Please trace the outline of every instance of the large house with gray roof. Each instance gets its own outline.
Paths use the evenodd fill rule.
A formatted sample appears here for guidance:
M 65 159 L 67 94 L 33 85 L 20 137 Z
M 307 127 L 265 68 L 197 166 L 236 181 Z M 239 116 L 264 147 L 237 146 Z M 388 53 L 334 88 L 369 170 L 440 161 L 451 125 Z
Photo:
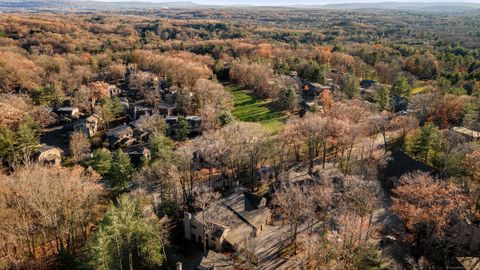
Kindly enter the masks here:
M 236 188 L 219 202 L 209 207 L 203 211 L 198 212 L 195 214 L 184 212 L 184 234 L 185 238 L 202 244 L 206 243 L 207 247 L 212 250 L 219 251 L 235 249 L 243 244 L 248 238 L 257 236 L 262 231 L 264 227 L 270 220 L 271 214 L 270 209 L 266 207 L 266 200 L 249 192 L 242 188 Z M 205 228 L 206 239 L 204 239 L 203 232 Z M 205 227 L 202 225 L 205 217 Z

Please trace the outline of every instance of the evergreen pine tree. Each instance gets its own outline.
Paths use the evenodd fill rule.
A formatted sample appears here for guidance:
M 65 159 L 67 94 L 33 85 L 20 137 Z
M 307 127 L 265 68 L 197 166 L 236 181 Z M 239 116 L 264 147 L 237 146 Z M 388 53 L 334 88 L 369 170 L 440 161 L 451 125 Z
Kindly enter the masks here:
M 220 124 L 222 127 L 229 124 L 230 123 L 234 121 L 234 117 L 230 112 L 226 111 L 224 112 L 222 112 L 219 117 Z
M 101 148 L 103 149 L 98 149 L 94 151 L 93 156 L 90 162 L 89 163 L 96 172 L 103 176 L 107 175 L 110 169 L 112 162 L 112 156 L 111 152 L 107 149 Z
M 385 110 L 389 107 L 390 97 L 390 93 L 388 88 L 384 86 L 382 86 L 377 92 L 375 96 L 375 100 L 381 111 Z
M 411 93 L 411 87 L 406 78 L 402 76 L 397 78 L 396 78 L 392 85 L 390 92 L 391 92 L 391 96 L 396 96 L 409 97 Z
M 355 97 L 359 96 L 360 92 L 360 86 L 358 81 L 353 75 L 349 74 L 348 74 L 343 78 L 342 83 L 342 88 L 343 90 L 346 94 L 349 99 L 355 98 Z
M 156 161 L 159 160 L 163 161 L 167 161 L 172 158 L 174 154 L 173 147 L 173 141 L 167 137 L 162 133 L 157 131 L 150 135 L 149 141 L 149 145 L 151 152 L 152 160 Z
M 133 167 L 131 163 L 130 158 L 127 153 L 126 154 L 121 148 L 113 157 L 109 172 L 108 174 L 112 187 L 117 188 L 121 188 L 122 190 L 126 190 L 130 183 L 132 179 L 133 171 Z
M 104 98 L 103 100 L 102 98 L 100 105 L 98 106 L 96 106 L 95 111 L 101 118 L 104 123 L 104 124 L 108 129 L 110 122 L 112 122 L 113 121 L 115 116 L 114 115 L 112 112 L 112 103 L 110 99 L 108 98 Z
M 14 161 L 15 149 L 15 133 L 8 128 L 4 127 L 0 127 L 0 161 L 2 164 L 5 163 L 9 163 L 10 167 L 12 164 L 10 163 Z
M 190 125 L 185 117 L 179 117 L 178 126 L 178 128 L 176 132 L 176 139 L 182 141 L 188 138 L 188 136 L 190 133 Z
M 426 163 L 427 163 L 433 158 L 435 154 L 438 149 L 439 140 L 438 129 L 434 124 L 431 123 L 423 127 L 422 127 L 417 135 L 414 139 L 412 147 L 412 152 L 415 157 L 420 159 Z
M 103 270 L 112 269 L 157 269 L 163 264 L 165 257 L 164 247 L 167 233 L 161 220 L 153 214 L 146 216 L 143 210 L 143 203 L 144 198 L 139 198 L 128 194 L 124 194 L 119 197 L 117 206 L 111 205 L 107 210 L 104 219 L 95 232 L 94 236 L 89 243 L 87 262 L 92 269 L 99 269 Z
M 16 154 L 20 160 L 25 162 L 30 159 L 37 150 L 40 143 L 39 136 L 37 131 L 37 127 L 32 119 L 28 118 L 25 122 L 20 125 L 18 131 L 16 135 L 16 139 L 15 150 Z
M 299 98 L 298 94 L 294 88 L 288 87 L 290 88 L 285 88 L 280 91 L 278 97 L 278 101 L 281 108 L 286 110 L 293 111 L 297 108 L 299 100 Z
M 119 97 L 114 97 L 112 98 L 111 99 L 110 105 L 111 109 L 111 112 L 113 116 L 113 117 L 117 118 L 121 116 L 125 113 L 125 110 L 123 105 Z

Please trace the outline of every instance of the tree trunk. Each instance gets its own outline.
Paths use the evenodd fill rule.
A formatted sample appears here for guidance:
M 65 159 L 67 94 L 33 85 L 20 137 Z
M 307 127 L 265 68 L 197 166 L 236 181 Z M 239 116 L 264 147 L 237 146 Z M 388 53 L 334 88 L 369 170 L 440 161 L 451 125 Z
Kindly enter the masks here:
M 343 247 L 345 248 L 347 244 L 347 234 L 349 222 L 349 216 L 346 217 L 345 227 L 344 225 L 343 240 Z
M 133 259 L 132 248 L 130 240 L 130 235 L 131 234 L 127 233 L 127 239 L 128 253 L 128 257 L 129 269 L 132 270 L 133 270 Z
M 294 227 L 293 242 L 293 247 L 295 256 L 296 255 L 297 247 L 297 234 L 298 226 L 298 222 L 295 222 Z
M 327 142 L 325 141 L 323 145 L 323 161 L 322 168 L 325 169 L 326 157 L 326 150 Z
M 294 149 L 296 162 L 299 162 L 300 160 L 300 155 L 299 151 L 298 146 L 294 146 Z
M 308 156 L 309 162 L 308 173 L 312 175 L 314 163 L 314 151 L 313 147 L 311 143 L 309 143 L 308 146 Z
M 389 152 L 388 151 L 387 141 L 386 136 L 386 132 L 382 132 L 382 134 L 384 142 L 385 153 Z
M 346 169 L 347 173 L 349 169 L 349 163 L 350 161 L 353 148 L 354 144 L 353 146 L 353 143 L 352 143 L 349 150 L 347 157 Z
M 338 147 L 334 147 L 334 152 L 333 163 L 333 167 L 337 166 L 336 165 L 337 159 L 338 150 Z
M 117 252 L 119 267 L 120 270 L 123 270 L 123 265 L 121 253 L 120 246 L 118 240 L 118 236 L 116 232 L 115 233 L 115 239 Z
M 353 226 L 351 227 L 350 232 L 349 247 L 352 247 L 353 246 L 355 230 L 355 226 L 357 225 L 357 219 L 355 215 L 354 217 Z
M 366 243 L 370 237 L 371 233 L 370 231 L 372 219 L 373 219 L 373 209 L 370 213 L 367 227 L 367 232 L 365 240 Z
M 363 230 L 364 216 L 361 216 L 360 223 L 359 237 L 358 242 L 361 243 L 362 238 L 363 234 Z
M 203 238 L 203 244 L 204 254 L 207 255 L 206 237 L 205 219 L 204 208 L 206 207 L 203 207 L 202 212 L 203 223 L 202 226 L 203 226 L 202 230 Z

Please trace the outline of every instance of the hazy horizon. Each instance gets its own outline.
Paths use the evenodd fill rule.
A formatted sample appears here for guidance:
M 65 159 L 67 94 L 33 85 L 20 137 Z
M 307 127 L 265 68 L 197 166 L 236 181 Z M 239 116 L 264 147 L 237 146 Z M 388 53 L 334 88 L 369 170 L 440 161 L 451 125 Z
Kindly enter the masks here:
M 265 1 L 245 0 L 173 0 L 94 0 L 92 1 L 113 2 L 143 2 L 160 3 L 183 2 L 191 2 L 199 4 L 214 5 L 254 5 L 259 6 L 300 5 L 316 5 L 339 4 L 344 4 L 353 3 L 357 4 L 364 3 L 383 3 L 387 2 L 398 3 L 428 3 L 432 4 L 439 3 L 469 3 L 480 4 L 480 0 L 455 1 L 453 0 L 423 0 L 419 1 L 415 0 L 368 0 L 269 0 Z M 82 0 L 87 1 L 89 0 Z

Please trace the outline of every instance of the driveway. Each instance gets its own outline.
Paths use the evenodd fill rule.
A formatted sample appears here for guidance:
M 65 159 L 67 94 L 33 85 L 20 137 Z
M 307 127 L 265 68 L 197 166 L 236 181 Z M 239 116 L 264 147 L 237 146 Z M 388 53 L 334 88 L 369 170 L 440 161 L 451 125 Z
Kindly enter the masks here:
M 282 245 L 285 241 L 288 241 L 289 231 L 289 226 L 273 226 L 266 225 L 264 228 L 255 239 L 256 243 L 256 248 L 255 253 L 258 259 L 258 264 L 257 269 L 277 269 L 287 261 L 287 259 L 281 258 L 279 256 L 279 252 Z

